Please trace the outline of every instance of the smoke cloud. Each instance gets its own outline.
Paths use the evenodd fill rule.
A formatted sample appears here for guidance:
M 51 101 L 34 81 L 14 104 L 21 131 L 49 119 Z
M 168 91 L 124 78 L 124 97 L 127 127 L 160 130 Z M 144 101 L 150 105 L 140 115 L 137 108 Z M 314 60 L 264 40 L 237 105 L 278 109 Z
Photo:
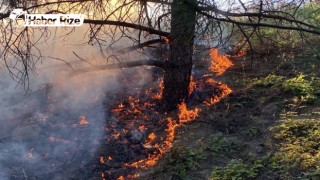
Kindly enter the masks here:
M 83 30 L 79 29 L 66 38 L 55 38 L 64 33 L 58 31 L 57 35 L 46 41 L 39 49 L 44 57 L 43 62 L 38 64 L 35 74 L 30 75 L 30 92 L 26 93 L 23 88 L 13 81 L 5 67 L 0 67 L 0 115 L 0 179 L 41 179 L 50 177 L 50 179 L 67 179 L 74 178 L 71 172 L 76 172 L 89 162 L 99 157 L 95 152 L 100 147 L 105 135 L 104 126 L 108 118 L 105 113 L 108 104 L 113 104 L 105 97 L 119 91 L 120 85 L 118 81 L 119 74 L 123 75 L 125 71 L 129 77 L 133 74 L 139 78 L 135 83 L 139 86 L 152 79 L 141 67 L 135 74 L 129 71 L 115 70 L 96 72 L 70 77 L 71 68 L 64 61 L 68 61 L 73 68 L 87 67 L 91 64 L 101 64 L 106 62 L 105 57 L 101 55 L 99 48 L 95 46 L 85 45 L 77 46 L 84 42 L 84 35 Z M 140 59 L 143 55 L 131 54 L 129 58 Z M 80 56 L 86 61 L 80 60 Z M 51 57 L 60 58 L 58 60 Z

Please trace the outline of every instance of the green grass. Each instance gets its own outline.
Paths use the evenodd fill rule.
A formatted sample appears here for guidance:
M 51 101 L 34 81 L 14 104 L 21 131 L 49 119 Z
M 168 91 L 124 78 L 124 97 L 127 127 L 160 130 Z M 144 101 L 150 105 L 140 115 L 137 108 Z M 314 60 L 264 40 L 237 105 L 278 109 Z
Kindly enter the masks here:
M 205 159 L 205 155 L 203 149 L 201 148 L 197 149 L 189 148 L 184 148 L 183 150 L 181 149 L 173 149 L 171 152 L 169 157 L 166 157 L 169 159 L 167 165 L 166 165 L 168 169 L 167 170 L 172 174 L 180 178 L 181 179 L 186 179 L 188 171 L 193 170 L 198 170 L 199 166 L 198 162 L 201 160 Z
M 254 179 L 258 174 L 260 170 L 263 167 L 261 159 L 256 161 L 251 164 L 245 163 L 241 160 L 236 159 L 232 159 L 225 167 L 216 167 L 212 170 L 211 177 L 212 180 L 243 180 Z
M 286 119 L 279 125 L 272 128 L 271 131 L 275 140 L 277 149 L 270 161 L 269 167 L 283 179 L 306 178 L 311 178 L 319 177 L 320 167 L 320 121 L 317 119 L 306 119 L 298 120 Z
M 263 78 L 257 78 L 253 79 L 251 83 L 249 83 L 249 86 L 252 87 L 277 88 L 282 90 L 283 94 L 284 94 L 291 97 L 298 97 L 301 101 L 306 102 L 310 104 L 314 104 L 319 103 L 320 87 L 320 80 L 316 77 L 313 76 L 309 77 L 303 74 L 300 74 L 295 77 L 291 78 L 288 78 L 288 79 L 283 76 L 278 76 L 273 74 L 269 74 L 269 75 Z

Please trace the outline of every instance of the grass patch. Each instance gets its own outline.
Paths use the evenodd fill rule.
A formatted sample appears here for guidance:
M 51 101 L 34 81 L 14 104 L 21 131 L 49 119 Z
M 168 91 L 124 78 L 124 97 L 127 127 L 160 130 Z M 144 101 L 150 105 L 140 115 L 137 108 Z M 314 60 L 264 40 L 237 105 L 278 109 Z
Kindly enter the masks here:
M 168 152 L 166 156 L 166 160 L 164 172 L 168 172 L 175 179 L 186 179 L 190 178 L 189 172 L 195 172 L 202 169 L 201 168 L 200 164 L 202 164 L 204 160 L 209 161 L 213 161 L 217 159 L 225 158 L 230 156 L 234 157 L 234 154 L 239 151 L 240 147 L 236 144 L 232 142 L 229 142 L 227 138 L 221 134 L 212 135 L 206 143 L 198 144 L 198 147 L 184 147 L 186 146 L 174 148 Z
M 271 131 L 276 142 L 278 150 L 272 157 L 269 165 L 273 171 L 279 174 L 280 178 L 286 179 L 303 178 L 312 179 L 320 176 L 320 121 L 315 119 L 308 119 L 298 120 L 286 119 L 281 124 L 272 128 Z
M 232 159 L 225 167 L 217 167 L 212 170 L 211 177 L 212 180 L 241 180 L 254 179 L 258 174 L 263 165 L 261 160 L 258 160 L 250 164 L 245 163 L 241 160 L 236 159 Z
M 279 88 L 287 95 L 293 97 L 295 96 L 299 98 L 302 102 L 306 102 L 309 104 L 319 104 L 320 88 L 320 82 L 319 78 L 315 77 L 309 77 L 309 79 L 306 75 L 300 74 L 298 76 L 288 79 L 282 76 L 278 76 L 273 74 L 269 74 L 267 77 L 261 78 L 254 78 L 250 84 L 248 85 L 251 87 L 260 87 L 269 88 L 267 87 Z
M 210 142 L 211 140 L 210 145 L 208 148 L 209 151 L 212 156 L 216 157 L 224 155 L 231 153 L 237 152 L 239 149 L 239 148 L 236 144 L 228 142 L 226 138 L 222 136 L 212 136 Z
M 168 162 L 166 166 L 168 171 L 172 174 L 180 179 L 186 179 L 187 177 L 187 172 L 191 170 L 198 170 L 199 166 L 198 162 L 201 160 L 205 159 L 205 156 L 204 151 L 202 148 L 198 149 L 186 148 L 182 150 L 174 149 L 173 149 L 170 154 L 171 155 L 168 160 Z

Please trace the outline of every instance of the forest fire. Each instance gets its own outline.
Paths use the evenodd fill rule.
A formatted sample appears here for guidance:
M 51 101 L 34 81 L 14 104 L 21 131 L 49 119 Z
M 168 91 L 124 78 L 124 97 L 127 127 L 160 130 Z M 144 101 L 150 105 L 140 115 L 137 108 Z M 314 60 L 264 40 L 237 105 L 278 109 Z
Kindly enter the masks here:
M 91 172 L 90 176 L 98 177 L 102 179 L 126 179 L 140 177 L 139 172 L 149 167 L 154 166 L 160 161 L 173 146 L 177 133 L 182 126 L 188 122 L 195 121 L 203 109 L 215 104 L 228 95 L 232 90 L 225 84 L 214 79 L 214 74 L 206 69 L 201 73 L 194 73 L 191 79 L 189 90 L 189 99 L 178 105 L 177 110 L 170 112 L 164 112 L 161 108 L 162 91 L 164 86 L 163 80 L 159 80 L 140 89 L 124 84 L 125 88 L 130 91 L 117 93 L 108 96 L 110 104 L 96 108 L 98 103 L 99 105 L 104 98 L 96 99 L 103 96 L 93 96 L 86 102 L 90 103 L 84 108 L 76 109 L 73 111 L 66 111 L 65 106 L 60 109 L 53 103 L 60 103 L 53 98 L 45 95 L 48 108 L 44 108 L 43 112 L 38 112 L 37 115 L 40 119 L 45 115 L 46 119 L 41 121 L 42 134 L 35 137 L 45 141 L 48 145 L 43 150 L 37 146 L 29 146 L 23 156 L 30 161 L 44 161 L 43 165 L 50 161 L 47 169 L 52 169 L 51 164 L 54 164 L 54 169 L 56 170 L 69 164 L 77 164 L 84 169 Z M 98 112 L 106 113 L 105 118 Z M 96 117 L 101 117 L 97 123 Z M 95 159 L 88 162 L 89 158 Z M 47 89 L 45 93 L 50 93 Z M 206 76 L 201 74 L 208 73 Z
M 157 102 L 162 98 L 161 93 L 164 85 L 163 80 L 159 81 L 159 86 L 155 85 L 156 89 L 147 87 L 143 94 L 139 93 L 135 95 L 128 95 L 127 98 L 120 99 L 120 102 L 111 109 L 112 115 L 118 122 L 118 130 L 113 130 L 112 137 L 122 145 L 132 147 L 131 151 L 136 152 L 140 152 L 138 156 L 130 161 L 123 162 L 124 167 L 128 169 L 129 173 L 123 174 L 119 174 L 118 179 L 126 179 L 138 177 L 137 170 L 144 169 L 157 164 L 157 163 L 173 145 L 177 131 L 182 125 L 191 121 L 196 120 L 202 108 L 213 105 L 229 95 L 233 91 L 225 84 L 213 79 L 214 75 L 212 73 L 220 75 L 232 66 L 232 62 L 228 59 L 226 55 L 220 54 L 217 49 L 213 49 L 209 52 L 212 58 L 212 62 L 209 73 L 201 76 L 191 77 L 189 89 L 189 95 L 190 99 L 186 102 L 179 104 L 176 111 L 169 113 L 163 113 L 159 110 Z M 104 157 L 117 156 L 116 154 L 106 154 Z M 104 171 L 104 178 L 108 174 Z M 117 128 L 116 126 L 112 125 L 113 128 Z M 100 163 L 102 161 L 100 156 Z M 113 141 L 111 138 L 109 141 Z
M 180 179 L 198 164 L 192 157 L 185 160 L 184 156 L 200 155 L 201 153 L 190 151 L 195 148 L 211 151 L 211 136 L 227 135 L 228 144 L 239 146 L 238 150 L 243 150 L 246 154 L 236 159 L 250 166 L 255 160 L 251 154 L 269 154 L 264 151 L 267 146 L 260 142 L 246 142 L 244 148 L 239 141 L 249 139 L 243 122 L 249 123 L 257 118 L 264 120 L 253 124 L 252 128 L 257 138 L 249 138 L 256 140 L 268 138 L 262 134 L 267 129 L 258 129 L 258 125 L 268 126 L 275 124 L 262 116 L 274 114 L 273 121 L 278 119 L 274 112 L 263 112 L 271 107 L 276 112 L 285 101 L 272 102 L 274 96 L 281 93 L 284 88 L 277 88 L 277 94 L 259 99 L 262 93 L 253 94 L 249 91 L 245 91 L 239 95 L 235 93 L 228 101 L 223 101 L 232 91 L 226 81 L 231 82 L 241 73 L 257 78 L 268 73 L 276 73 L 284 76 L 313 72 L 308 80 L 312 80 L 311 85 L 317 85 L 317 74 L 312 71 L 318 69 L 314 61 L 318 44 L 312 40 L 309 44 L 309 38 L 316 39 L 320 36 L 319 19 L 315 10 L 319 9 L 319 1 L 210 1 L 188 0 L 184 1 L 102 0 L 73 0 L 69 1 L 33 0 L 6 0 L 0 3 L 0 20 L 1 24 L 0 47 L 1 68 L 0 91 L 1 126 L 0 139 L 0 180 L 15 179 L 100 179 L 121 180 L 140 177 L 144 179 L 155 179 L 145 169 L 150 167 L 165 164 L 172 152 L 182 156 L 177 163 L 171 163 L 178 166 L 174 169 L 168 168 L 165 179 Z M 67 28 L 27 27 L 29 13 L 37 13 L 44 16 L 36 21 L 50 20 L 49 16 L 77 14 L 84 18 L 81 28 Z M 201 180 L 203 175 L 214 176 L 212 166 L 224 166 L 238 153 L 230 152 L 221 157 L 213 157 L 209 153 L 211 161 L 199 164 L 202 172 L 190 172 Z M 266 176 L 281 178 L 283 173 L 276 169 L 263 169 L 259 167 L 256 174 L 260 179 Z M 252 56 L 250 64 L 247 58 L 238 58 L 242 60 L 231 72 L 225 73 L 234 64 L 229 58 L 242 56 L 246 53 L 240 49 L 249 49 Z M 247 73 L 248 65 L 263 65 L 264 71 L 253 75 L 254 71 Z M 302 172 L 284 173 L 286 175 L 303 177 L 313 175 L 314 170 Z M 184 155 L 179 148 L 188 143 L 192 137 L 191 150 Z M 197 136 L 203 136 L 205 148 L 197 146 Z M 271 68 L 273 60 L 283 60 L 277 67 Z M 313 62 L 303 63 L 304 67 L 299 67 L 301 59 L 309 59 Z M 217 48 L 234 55 L 229 55 L 219 52 Z M 207 57 L 208 53 L 211 65 L 208 69 Z M 272 46 L 264 48 L 261 44 L 269 44 Z M 318 92 L 312 92 L 316 100 Z M 253 61 L 254 57 L 263 61 Z M 229 108 L 226 112 L 217 112 Z M 206 127 L 207 123 L 215 127 Z M 287 73 L 286 69 L 295 70 Z M 66 19 L 57 18 L 61 22 Z M 273 68 L 273 72 L 265 71 Z

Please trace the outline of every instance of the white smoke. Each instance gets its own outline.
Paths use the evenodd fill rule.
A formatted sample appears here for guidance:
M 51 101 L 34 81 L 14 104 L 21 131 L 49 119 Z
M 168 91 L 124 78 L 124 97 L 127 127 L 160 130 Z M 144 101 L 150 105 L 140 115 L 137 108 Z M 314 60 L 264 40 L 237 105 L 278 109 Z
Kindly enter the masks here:
M 73 52 L 92 64 L 102 64 L 105 60 L 99 51 L 98 47 L 86 45 L 78 46 L 73 46 L 81 43 L 85 33 L 79 29 L 64 39 L 53 37 L 45 43 L 39 49 L 44 57 L 43 62 L 37 65 L 35 74 L 30 75 L 30 91 L 26 94 L 24 88 L 11 79 L 5 66 L 0 68 L 0 115 L 0 180 L 5 179 L 44 178 L 50 175 L 52 179 L 59 179 L 68 168 L 75 171 L 88 161 L 100 156 L 94 153 L 102 142 L 105 134 L 103 127 L 108 118 L 105 114 L 106 110 L 105 103 L 106 100 L 105 95 L 114 93 L 118 91 L 119 85 L 117 78 L 119 72 L 123 73 L 123 70 L 115 70 L 96 72 L 84 74 L 74 77 L 68 76 L 72 71 L 65 62 L 53 59 L 51 57 L 62 59 L 71 62 L 77 62 L 70 64 L 76 69 L 89 64 L 79 59 Z M 138 73 L 140 77 L 145 77 L 137 81 L 138 85 L 144 84 L 145 80 L 150 80 L 149 75 L 145 75 L 144 71 L 140 70 Z M 80 124 L 81 119 L 85 120 L 85 124 Z M 141 55 L 131 56 L 137 58 L 141 58 Z

